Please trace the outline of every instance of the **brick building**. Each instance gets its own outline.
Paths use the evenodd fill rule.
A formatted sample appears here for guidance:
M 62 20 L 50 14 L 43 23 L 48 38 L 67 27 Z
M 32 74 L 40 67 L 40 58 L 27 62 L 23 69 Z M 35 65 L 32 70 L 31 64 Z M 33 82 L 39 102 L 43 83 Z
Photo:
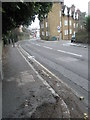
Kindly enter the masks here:
M 56 36 L 56 37 L 60 35 L 60 34 L 57 29 L 58 25 L 60 27 L 62 23 L 62 19 L 61 21 L 62 17 L 62 8 L 63 2 L 58 3 L 58 2 L 54 3 L 53 2 L 52 10 L 48 13 L 48 17 L 44 19 L 42 19 L 44 20 L 40 22 L 40 37 L 43 39 L 52 39 L 52 37 Z
M 52 9 L 48 14 L 48 16 L 41 21 L 40 22 L 40 35 L 41 39 L 51 40 L 52 39 L 55 37 L 63 40 L 70 40 L 73 34 L 75 34 L 77 32 L 79 24 L 79 12 L 77 11 L 75 11 L 75 7 L 73 4 L 70 8 L 65 5 L 64 6 L 64 1 L 60 2 L 62 1 L 58 2 L 54 2 L 52 8 Z

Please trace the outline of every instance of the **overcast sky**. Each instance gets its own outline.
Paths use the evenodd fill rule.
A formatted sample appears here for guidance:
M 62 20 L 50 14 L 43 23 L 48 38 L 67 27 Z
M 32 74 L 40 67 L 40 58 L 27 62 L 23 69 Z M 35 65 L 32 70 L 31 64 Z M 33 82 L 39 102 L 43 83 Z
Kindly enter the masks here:
M 64 0 L 64 4 L 68 6 L 69 8 L 73 3 L 75 5 L 76 9 L 80 9 L 82 13 L 83 12 L 89 13 L 88 12 L 88 3 L 90 0 Z M 39 23 L 38 18 L 36 18 L 34 23 L 33 21 L 31 26 L 28 27 L 33 28 L 39 28 Z
M 87 12 L 88 14 L 88 3 L 90 0 L 64 0 L 64 4 L 68 6 L 69 8 L 73 3 L 76 7 L 76 10 L 78 7 L 81 11 L 82 12 Z
M 28 27 L 30 28 L 39 28 L 39 21 L 37 17 L 36 15 L 35 22 L 32 22 L 31 26 Z

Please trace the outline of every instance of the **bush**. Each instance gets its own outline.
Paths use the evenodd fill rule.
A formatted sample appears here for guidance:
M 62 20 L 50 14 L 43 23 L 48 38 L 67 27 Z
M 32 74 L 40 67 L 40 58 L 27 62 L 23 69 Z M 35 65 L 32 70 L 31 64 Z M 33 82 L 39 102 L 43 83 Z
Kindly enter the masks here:
M 79 30 L 77 34 L 76 32 L 76 42 L 79 43 L 88 43 L 88 32 L 85 30 L 80 30 L 80 32 Z

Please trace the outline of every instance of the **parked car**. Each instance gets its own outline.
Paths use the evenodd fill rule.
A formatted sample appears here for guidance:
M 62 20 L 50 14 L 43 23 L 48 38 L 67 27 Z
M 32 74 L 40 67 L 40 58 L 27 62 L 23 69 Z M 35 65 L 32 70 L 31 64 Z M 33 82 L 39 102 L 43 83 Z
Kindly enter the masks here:
M 71 39 L 71 43 L 74 42 L 75 42 L 75 35 L 73 35 Z
M 56 36 L 53 36 L 51 40 L 55 41 L 56 40 L 57 40 Z

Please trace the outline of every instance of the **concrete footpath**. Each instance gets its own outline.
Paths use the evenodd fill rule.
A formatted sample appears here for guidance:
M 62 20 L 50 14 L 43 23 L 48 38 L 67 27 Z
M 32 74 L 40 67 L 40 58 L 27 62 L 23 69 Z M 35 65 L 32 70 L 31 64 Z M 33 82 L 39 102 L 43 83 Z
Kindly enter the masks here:
M 32 65 L 22 53 L 18 47 L 13 47 L 10 45 L 8 46 L 6 46 L 3 50 L 3 71 L 4 75 L 3 84 L 3 94 L 2 96 L 3 100 L 2 117 L 5 118 L 70 118 L 70 114 L 67 106 L 63 100 L 54 90 L 48 83 L 48 82 L 43 79 L 34 68 Z

